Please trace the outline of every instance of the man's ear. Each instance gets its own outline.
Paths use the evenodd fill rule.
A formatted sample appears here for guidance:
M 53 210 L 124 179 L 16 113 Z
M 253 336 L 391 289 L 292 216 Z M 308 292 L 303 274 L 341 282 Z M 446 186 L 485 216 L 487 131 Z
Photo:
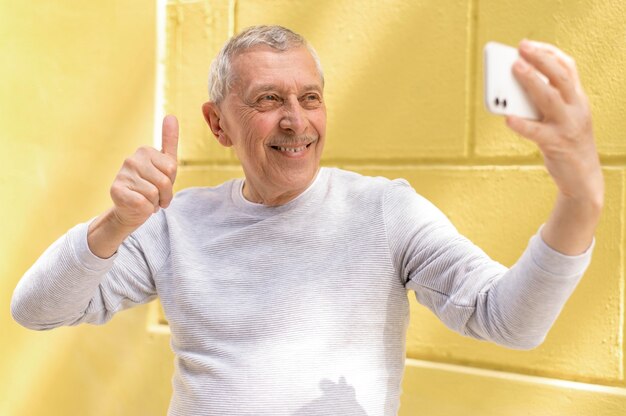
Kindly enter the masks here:
M 210 102 L 205 102 L 202 106 L 202 110 L 205 120 L 210 128 L 212 132 L 220 144 L 226 147 L 232 146 L 232 142 L 227 136 L 225 132 L 222 127 L 221 112 L 217 105 L 213 102 L 209 101 Z

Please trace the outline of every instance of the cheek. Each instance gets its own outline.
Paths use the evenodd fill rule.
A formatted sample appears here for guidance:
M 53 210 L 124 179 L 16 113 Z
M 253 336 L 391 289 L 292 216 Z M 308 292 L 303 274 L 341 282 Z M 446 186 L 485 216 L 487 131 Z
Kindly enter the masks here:
M 313 115 L 310 120 L 315 129 L 322 139 L 325 135 L 326 123 L 326 114 L 325 109 L 324 109 Z
M 242 135 L 240 142 L 240 146 L 244 154 L 252 163 L 259 164 L 264 159 L 265 145 L 266 139 L 272 135 L 276 124 L 273 116 L 270 112 L 261 113 L 247 109 L 240 113 L 239 121 Z
M 264 113 L 257 113 L 248 119 L 245 127 L 245 131 L 248 137 L 246 139 L 248 147 L 264 147 L 269 138 L 277 133 L 278 122 L 272 113 L 266 112 Z
M 249 108 L 244 107 L 239 110 L 239 116 L 237 121 L 242 132 L 247 133 L 253 130 L 254 119 L 256 113 Z

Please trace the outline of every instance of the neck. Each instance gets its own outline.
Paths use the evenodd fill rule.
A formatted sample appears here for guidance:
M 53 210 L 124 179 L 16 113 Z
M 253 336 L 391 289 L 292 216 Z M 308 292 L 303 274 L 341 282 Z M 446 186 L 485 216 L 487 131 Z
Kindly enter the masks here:
M 244 182 L 242 193 L 245 199 L 251 202 L 268 206 L 278 206 L 286 204 L 300 195 L 309 188 L 309 187 L 315 180 L 319 171 L 319 167 L 318 170 L 311 181 L 301 188 L 285 190 L 273 190 L 268 187 L 257 186 L 247 179 Z

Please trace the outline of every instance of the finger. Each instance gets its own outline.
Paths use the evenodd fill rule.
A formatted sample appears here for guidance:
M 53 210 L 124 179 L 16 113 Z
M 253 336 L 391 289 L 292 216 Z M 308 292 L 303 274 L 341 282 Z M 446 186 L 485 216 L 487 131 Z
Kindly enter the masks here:
M 556 89 L 550 85 L 546 84 L 539 76 L 534 68 L 521 57 L 513 66 L 513 73 L 533 102 L 541 114 L 546 118 L 554 118 L 561 121 L 565 116 L 566 106 L 562 98 Z
M 149 216 L 150 213 L 157 211 L 154 204 L 150 201 L 142 194 L 134 190 L 127 184 L 120 182 L 115 182 L 111 188 L 110 194 L 116 206 L 130 208 L 135 212 L 139 210 L 142 217 Z
M 173 184 L 169 177 L 153 165 L 143 166 L 139 172 L 140 179 L 144 180 L 156 188 L 157 192 L 156 205 L 166 208 L 172 200 L 173 194 Z
M 576 66 L 575 60 L 564 52 L 555 46 L 551 44 L 532 40 L 525 39 L 520 42 L 520 46 L 526 43 L 530 44 L 532 47 L 539 48 L 557 57 L 559 62 L 565 66 L 569 70 L 574 70 L 574 74 L 577 75 Z M 575 79 L 578 80 L 578 78 Z
M 551 128 L 544 123 L 513 116 L 506 116 L 506 124 L 514 131 L 519 134 L 540 145 L 542 144 L 552 136 L 551 132 Z
M 164 118 L 162 128 L 162 153 L 167 154 L 171 156 L 177 161 L 177 152 L 179 133 L 179 128 L 178 121 L 176 117 L 172 115 L 168 115 Z
M 577 87 L 579 80 L 573 59 L 554 46 L 549 44 L 525 40 L 520 43 L 519 51 L 522 57 L 534 67 L 548 78 L 550 82 L 562 95 L 565 102 L 572 103 L 577 100 Z
M 154 152 L 150 157 L 153 166 L 154 166 L 161 172 L 167 176 L 170 180 L 173 185 L 176 179 L 177 169 L 177 163 L 172 158 L 160 153 Z
M 155 185 L 144 179 L 139 177 L 135 177 L 131 182 L 126 185 L 129 190 L 141 196 L 150 203 L 154 207 L 155 211 L 159 206 L 159 202 L 160 198 L 158 189 Z

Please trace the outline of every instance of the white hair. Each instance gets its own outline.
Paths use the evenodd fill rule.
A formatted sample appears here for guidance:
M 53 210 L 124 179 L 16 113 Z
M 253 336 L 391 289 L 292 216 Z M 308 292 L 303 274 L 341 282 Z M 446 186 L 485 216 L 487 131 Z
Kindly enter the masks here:
M 232 67 L 232 60 L 239 54 L 258 45 L 266 45 L 279 51 L 286 51 L 301 46 L 306 46 L 313 58 L 320 76 L 323 86 L 324 80 L 322 68 L 317 54 L 311 45 L 300 35 L 282 26 L 269 26 L 262 25 L 249 27 L 230 39 L 226 43 L 211 64 L 209 74 L 208 89 L 210 100 L 218 104 L 223 100 L 232 85 L 233 78 Z

